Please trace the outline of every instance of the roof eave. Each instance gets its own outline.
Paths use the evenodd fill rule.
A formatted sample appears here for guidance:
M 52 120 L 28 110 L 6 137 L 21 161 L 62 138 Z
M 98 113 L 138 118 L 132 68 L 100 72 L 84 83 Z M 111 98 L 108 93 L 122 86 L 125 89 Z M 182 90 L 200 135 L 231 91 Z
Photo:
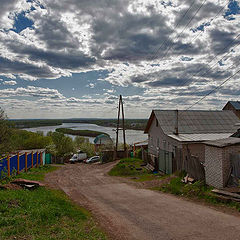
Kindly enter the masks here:
M 154 118 L 154 114 L 155 116 L 154 111 L 153 109 L 151 113 L 151 114 L 147 123 L 146 127 L 144 131 L 145 134 L 148 133 L 150 127 Z

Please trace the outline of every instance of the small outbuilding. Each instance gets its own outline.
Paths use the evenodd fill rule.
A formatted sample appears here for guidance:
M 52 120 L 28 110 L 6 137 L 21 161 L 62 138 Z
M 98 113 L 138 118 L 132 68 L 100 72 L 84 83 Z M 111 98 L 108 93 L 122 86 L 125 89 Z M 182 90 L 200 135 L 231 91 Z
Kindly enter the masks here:
M 229 137 L 229 138 L 222 139 L 211 141 L 205 141 L 205 171 L 206 183 L 217 188 L 224 188 L 229 182 L 230 177 L 236 178 L 240 178 L 240 138 Z

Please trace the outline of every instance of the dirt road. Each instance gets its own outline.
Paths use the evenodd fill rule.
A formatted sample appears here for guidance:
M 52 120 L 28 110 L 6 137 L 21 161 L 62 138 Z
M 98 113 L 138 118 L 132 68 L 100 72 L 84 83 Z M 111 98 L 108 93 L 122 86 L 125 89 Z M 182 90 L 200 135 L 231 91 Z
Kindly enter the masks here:
M 106 174 L 113 165 L 113 163 L 105 165 L 90 165 L 82 164 L 66 165 L 59 170 L 47 175 L 46 181 L 54 187 L 58 187 L 68 194 L 73 200 L 92 211 L 93 214 L 109 234 L 112 239 L 162 240 L 216 240 L 240 240 L 240 217 L 229 215 L 204 206 L 180 199 L 170 195 L 156 192 L 149 190 L 137 188 L 136 186 L 129 184 L 118 178 L 107 176 Z

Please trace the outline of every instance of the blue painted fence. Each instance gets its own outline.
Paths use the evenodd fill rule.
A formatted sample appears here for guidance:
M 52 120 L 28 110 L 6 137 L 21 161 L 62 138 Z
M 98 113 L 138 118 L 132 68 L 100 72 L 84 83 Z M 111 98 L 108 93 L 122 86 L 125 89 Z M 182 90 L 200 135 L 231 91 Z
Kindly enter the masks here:
M 8 176 L 8 172 L 11 176 L 14 172 L 15 174 L 17 173 L 18 165 L 18 155 L 15 155 L 9 158 L 10 162 L 9 167 L 9 172 L 8 170 L 8 159 L 7 157 L 0 160 L 0 179 Z M 37 153 L 36 151 L 33 155 L 33 160 L 32 158 L 32 154 L 31 152 L 27 154 L 27 161 L 26 163 L 25 154 L 19 155 L 19 172 L 25 170 L 25 164 L 27 163 L 27 169 L 31 168 L 35 166 L 40 165 L 42 164 L 41 159 L 41 153 Z

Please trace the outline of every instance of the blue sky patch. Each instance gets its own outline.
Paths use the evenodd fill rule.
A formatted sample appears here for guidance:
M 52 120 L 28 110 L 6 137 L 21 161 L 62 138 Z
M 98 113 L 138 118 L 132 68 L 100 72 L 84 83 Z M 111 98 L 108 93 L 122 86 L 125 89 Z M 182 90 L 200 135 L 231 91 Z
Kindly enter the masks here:
M 232 2 L 231 0 L 228 6 L 228 9 L 225 14 L 224 17 L 228 19 L 229 20 L 234 20 L 235 18 L 230 15 L 235 15 L 240 14 L 240 9 L 239 5 L 237 1 L 233 0 Z
M 24 12 L 22 12 L 15 17 L 14 28 L 10 30 L 16 31 L 14 32 L 19 33 L 24 30 L 24 29 L 33 27 L 33 21 L 26 17 L 26 13 Z

